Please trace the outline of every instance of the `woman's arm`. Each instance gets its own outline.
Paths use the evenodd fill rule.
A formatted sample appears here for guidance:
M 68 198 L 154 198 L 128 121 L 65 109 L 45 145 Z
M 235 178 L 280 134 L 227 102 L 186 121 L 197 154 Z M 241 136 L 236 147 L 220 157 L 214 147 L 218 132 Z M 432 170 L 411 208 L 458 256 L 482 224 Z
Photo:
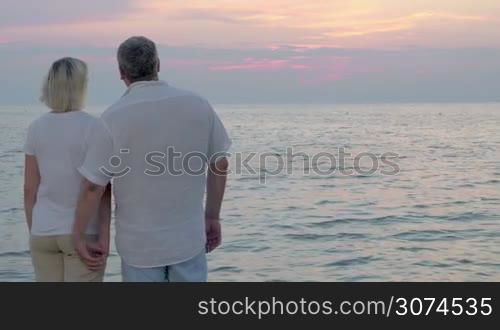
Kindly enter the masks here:
M 24 190 L 24 206 L 27 224 L 30 231 L 31 231 L 33 210 L 36 200 L 38 190 L 40 182 L 40 175 L 37 160 L 35 156 L 31 155 L 25 155 L 25 167 Z
M 80 195 L 75 213 L 75 221 L 73 227 L 73 241 L 75 245 L 75 248 L 81 258 L 91 270 L 101 269 L 105 264 L 105 258 L 102 258 L 108 253 L 100 246 L 100 242 L 90 242 L 85 238 L 85 234 L 88 224 L 92 217 L 96 213 L 100 219 L 101 200 L 106 190 L 106 186 L 97 185 L 83 178 Z M 101 225 L 99 224 L 98 232 L 101 230 Z
M 106 251 L 105 255 L 107 256 L 109 252 L 110 234 L 111 212 L 111 182 L 106 187 L 106 188 L 102 196 L 98 211 L 98 237 L 99 245 Z

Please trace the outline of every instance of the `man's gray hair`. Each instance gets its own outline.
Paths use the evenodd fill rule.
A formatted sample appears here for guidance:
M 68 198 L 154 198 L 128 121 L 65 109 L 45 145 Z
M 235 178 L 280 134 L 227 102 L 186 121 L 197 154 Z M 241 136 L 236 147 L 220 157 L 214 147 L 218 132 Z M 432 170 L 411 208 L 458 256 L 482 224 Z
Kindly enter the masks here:
M 133 82 L 138 81 L 144 81 L 157 79 L 157 71 L 159 59 L 155 43 L 146 37 L 140 36 L 134 36 L 126 40 L 119 46 L 117 56 L 120 69 L 127 74 L 129 79 Z

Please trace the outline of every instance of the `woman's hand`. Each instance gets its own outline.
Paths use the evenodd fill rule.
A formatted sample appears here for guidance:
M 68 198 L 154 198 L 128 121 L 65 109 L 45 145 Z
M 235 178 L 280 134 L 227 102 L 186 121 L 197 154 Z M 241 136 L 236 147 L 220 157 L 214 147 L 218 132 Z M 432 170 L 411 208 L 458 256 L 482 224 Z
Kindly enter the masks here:
M 74 237 L 74 241 L 75 249 L 81 259 L 87 266 L 89 270 L 96 271 L 103 269 L 106 265 L 106 261 L 109 249 L 108 247 L 103 247 L 106 245 L 97 241 L 98 242 L 88 241 L 81 237 Z
M 105 237 L 101 238 L 100 236 L 97 242 L 90 242 L 90 243 L 89 247 L 104 259 L 104 263 L 106 260 L 109 255 L 109 239 Z

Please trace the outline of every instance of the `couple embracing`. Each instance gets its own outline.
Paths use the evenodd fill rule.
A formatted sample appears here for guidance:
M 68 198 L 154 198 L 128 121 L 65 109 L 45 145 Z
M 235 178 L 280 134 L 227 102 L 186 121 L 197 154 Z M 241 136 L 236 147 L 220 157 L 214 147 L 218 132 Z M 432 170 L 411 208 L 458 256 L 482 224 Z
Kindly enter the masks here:
M 34 121 L 29 127 L 25 147 L 25 171 L 24 200 L 26 217 L 30 233 L 30 248 L 37 281 L 102 281 L 109 252 L 112 199 L 115 207 L 116 248 L 120 256 L 123 281 L 162 281 L 203 282 L 207 280 L 207 264 L 206 255 L 221 244 L 220 212 L 226 183 L 228 161 L 225 155 L 231 143 L 223 124 L 209 103 L 203 98 L 191 92 L 176 88 L 159 79 L 160 63 L 155 43 L 144 37 L 131 37 L 121 44 L 117 53 L 119 72 L 127 88 L 123 96 L 97 119 L 84 111 L 87 83 L 87 66 L 83 61 L 73 58 L 63 58 L 53 63 L 43 84 L 41 100 L 52 110 Z M 178 155 L 196 154 L 200 157 L 174 157 L 170 154 L 165 154 L 167 147 Z M 202 171 L 188 171 L 186 166 Z M 176 168 L 175 174 L 167 169 Z

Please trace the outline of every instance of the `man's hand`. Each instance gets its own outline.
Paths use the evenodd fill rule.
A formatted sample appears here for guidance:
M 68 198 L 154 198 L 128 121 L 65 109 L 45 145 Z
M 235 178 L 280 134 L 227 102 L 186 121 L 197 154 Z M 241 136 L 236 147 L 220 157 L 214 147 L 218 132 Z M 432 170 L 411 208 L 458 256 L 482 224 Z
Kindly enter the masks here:
M 210 252 L 217 248 L 221 243 L 222 238 L 221 229 L 219 218 L 226 182 L 227 171 L 229 164 L 227 158 L 224 157 L 211 164 L 207 176 L 207 194 L 205 212 L 206 232 L 207 238 L 206 251 Z
M 80 237 L 74 237 L 74 241 L 75 249 L 83 262 L 85 263 L 90 270 L 95 271 L 105 268 L 108 251 L 108 249 L 98 242 L 90 242 Z
M 218 247 L 221 243 L 222 239 L 221 226 L 220 222 L 218 218 L 212 218 L 206 217 L 205 221 L 206 223 L 206 232 L 207 238 L 206 249 L 208 253 L 211 252 Z
M 105 262 L 109 254 L 109 241 L 105 240 L 99 240 L 97 241 L 87 241 L 87 247 L 91 255 L 93 254 L 94 255 L 98 257 L 101 257 L 104 261 Z

